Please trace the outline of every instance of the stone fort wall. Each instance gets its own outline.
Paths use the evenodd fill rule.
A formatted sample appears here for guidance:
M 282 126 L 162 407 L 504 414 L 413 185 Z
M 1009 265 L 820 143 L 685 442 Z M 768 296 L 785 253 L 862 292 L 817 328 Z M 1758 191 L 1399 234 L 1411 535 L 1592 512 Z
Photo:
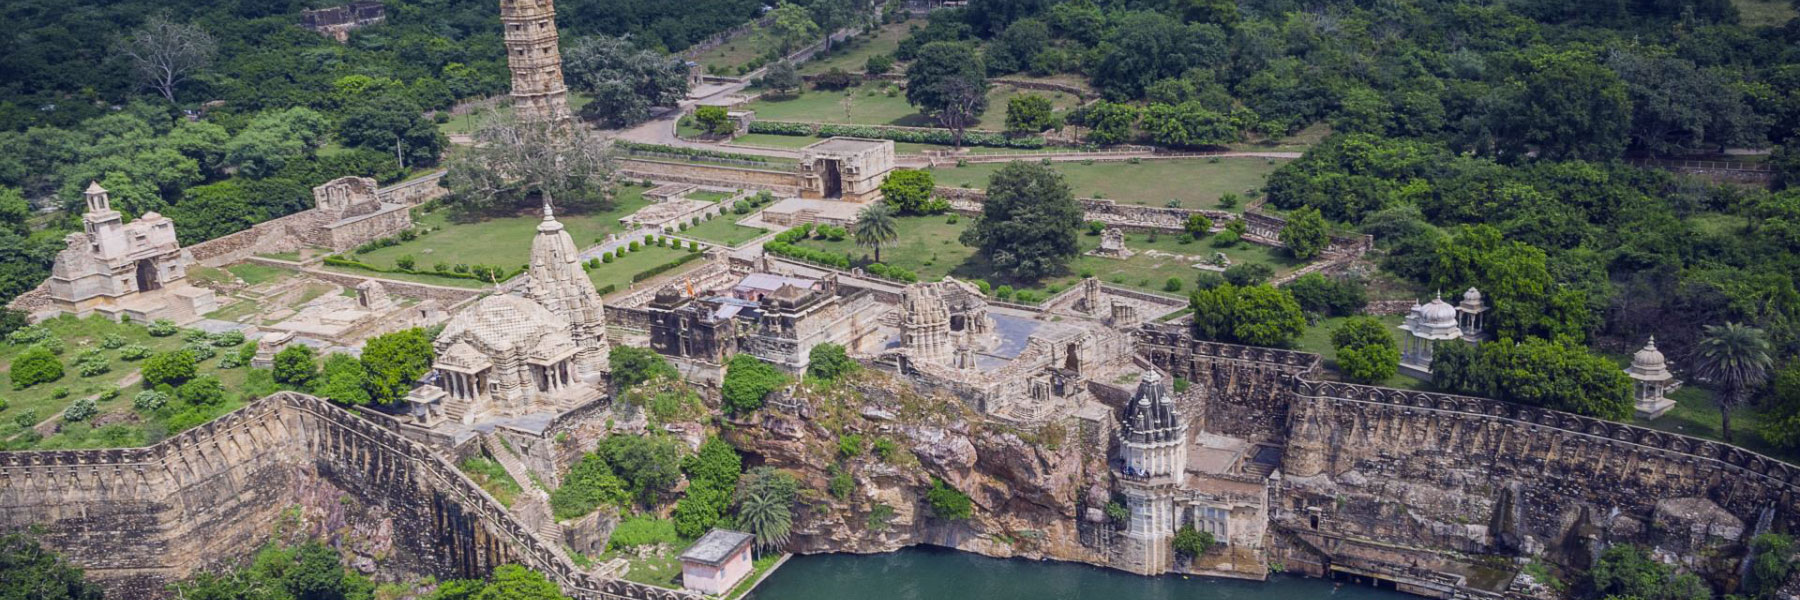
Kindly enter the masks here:
M 278 513 L 294 504 L 293 490 L 321 482 L 369 512 L 386 515 L 394 535 L 392 567 L 444 577 L 478 577 L 500 564 L 518 562 L 543 572 L 574 598 L 603 600 L 642 599 L 695 600 L 692 594 L 599 577 L 581 570 L 558 548 L 545 544 L 441 455 L 400 435 L 396 423 L 358 417 L 315 397 L 283 392 L 148 448 L 0 453 L 0 530 L 41 527 L 44 541 L 108 588 L 109 596 L 130 600 L 166 597 L 165 585 L 219 559 L 242 556 L 269 536 Z
M 1291 569 L 1319 575 L 1336 570 L 1378 575 L 1427 594 L 1480 580 L 1479 556 L 1535 556 L 1561 565 L 1586 568 L 1607 544 L 1638 543 L 1673 555 L 1717 584 L 1734 581 L 1747 539 L 1765 530 L 1794 531 L 1800 521 L 1800 468 L 1731 445 L 1624 424 L 1488 399 L 1376 387 L 1320 380 L 1317 354 L 1196 341 L 1179 326 L 1148 325 L 1138 335 L 1139 352 L 1154 365 L 1200 384 L 1199 413 L 1206 429 L 1282 448 L 1281 480 L 1271 500 L 1271 527 L 1278 541 L 1274 555 Z
M 628 158 L 619 160 L 619 171 L 621 175 L 634 179 L 649 179 L 660 182 L 732 186 L 746 189 L 769 190 L 776 193 L 790 196 L 798 194 L 801 183 L 798 173 L 722 166 L 649 160 L 638 158 Z

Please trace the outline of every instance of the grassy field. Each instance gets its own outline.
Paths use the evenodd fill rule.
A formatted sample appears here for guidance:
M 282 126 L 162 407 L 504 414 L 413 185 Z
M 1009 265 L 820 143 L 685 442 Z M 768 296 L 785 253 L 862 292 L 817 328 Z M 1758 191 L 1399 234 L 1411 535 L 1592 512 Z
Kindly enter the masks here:
M 4 398 L 6 407 L 0 410 L 0 440 L 6 440 L 17 449 L 37 449 L 127 447 L 152 443 L 172 433 L 165 414 L 140 414 L 132 409 L 132 397 L 143 388 L 132 382 L 142 360 L 128 361 L 121 356 L 122 348 L 104 349 L 101 341 L 112 335 L 128 345 L 141 345 L 156 353 L 180 349 L 185 343 L 181 334 L 162 337 L 151 336 L 143 325 L 115 322 L 103 317 L 78 318 L 65 315 L 40 324 L 66 347 L 59 357 L 65 373 L 59 380 L 14 390 L 10 376 L 11 362 L 30 345 L 0 342 L 0 398 Z M 226 369 L 219 367 L 222 357 L 238 351 L 238 347 L 216 347 L 217 356 L 198 363 L 197 374 L 219 376 L 227 391 L 227 401 L 209 409 L 213 417 L 243 406 L 238 394 L 248 387 L 249 367 Z M 110 399 L 97 399 L 98 414 L 82 423 L 61 423 L 61 431 L 28 445 L 17 439 L 27 428 L 47 420 L 59 420 L 63 411 L 78 399 L 104 394 L 117 389 L 117 395 Z M 107 372 L 91 376 L 81 376 L 76 365 L 77 356 L 93 349 L 106 359 Z M 98 420 L 109 424 L 96 428 L 91 425 Z
M 439 131 L 446 135 L 471 134 L 478 128 L 488 111 L 484 109 L 476 109 L 460 115 L 451 115 L 447 121 L 438 124 Z M 574 91 L 570 91 L 568 97 L 569 107 L 572 112 L 577 112 L 583 107 L 592 101 L 592 97 L 584 93 Z M 509 115 L 513 112 L 510 102 L 503 100 L 494 110 L 503 115 Z
M 965 217 L 952 224 L 946 216 L 898 217 L 899 242 L 881 250 L 882 263 L 914 271 L 923 280 L 936 280 L 948 275 L 963 279 L 982 279 L 996 286 L 1004 285 L 1050 293 L 1064 289 L 1089 274 L 1116 284 L 1150 291 L 1168 293 L 1164 287 L 1169 278 L 1180 279 L 1182 286 L 1173 294 L 1180 295 L 1192 290 L 1194 281 L 1201 271 L 1191 265 L 1222 250 L 1236 262 L 1261 262 L 1274 267 L 1279 275 L 1300 266 L 1280 251 L 1247 243 L 1228 249 L 1214 248 L 1203 241 L 1180 245 L 1176 236 L 1161 235 L 1152 243 L 1145 234 L 1127 234 L 1127 246 L 1138 253 L 1125 261 L 1081 255 L 1071 261 L 1067 272 L 1035 282 L 1023 282 L 995 273 L 990 264 L 972 248 L 961 244 L 957 237 L 975 220 Z M 836 242 L 813 239 L 802 243 L 815 248 L 847 254 L 856 259 L 873 259 L 873 253 L 848 239 Z M 1097 248 L 1099 236 L 1080 235 L 1078 239 L 1082 252 Z
M 731 247 L 735 247 L 762 234 L 767 233 L 766 229 L 739 225 L 735 222 L 741 217 L 732 213 L 715 217 L 689 229 L 679 232 L 680 235 Z
M 1174 199 L 1182 208 L 1226 210 L 1217 203 L 1222 194 L 1233 191 L 1243 197 L 1247 191 L 1261 188 L 1268 176 L 1285 161 L 1277 159 L 1222 158 L 1208 159 L 1148 160 L 1135 165 L 1127 162 L 1053 163 L 1052 168 L 1063 174 L 1077 196 L 1114 199 L 1120 203 L 1162 207 Z M 1000 162 L 934 169 L 933 173 L 938 186 L 984 188 L 990 176 L 1006 164 Z M 1247 198 L 1236 207 L 1228 210 L 1240 211 Z
M 1336 350 L 1331 341 L 1331 333 L 1350 317 L 1332 317 L 1322 319 L 1308 327 L 1295 343 L 1295 349 L 1322 355 L 1322 365 L 1331 375 L 1335 376 L 1337 367 L 1335 354 Z M 1397 374 L 1376 384 L 1387 387 L 1431 391 L 1436 389 L 1428 381 L 1424 381 L 1405 375 Z M 1404 315 L 1387 315 L 1377 317 L 1385 324 L 1396 327 L 1404 320 Z M 1397 343 L 1403 332 L 1396 329 L 1390 331 L 1395 337 Z
M 936 127 L 935 121 L 921 114 L 909 104 L 897 86 L 882 82 L 871 82 L 841 92 L 808 90 L 787 98 L 758 100 L 748 106 L 763 120 L 826 123 Z M 1008 85 L 993 85 L 988 93 L 988 107 L 976 128 L 995 130 L 1003 129 L 1007 102 L 1014 96 L 1025 92 L 1049 97 L 1057 111 L 1066 110 L 1077 105 L 1080 99 L 1067 93 L 1026 90 Z
M 769 134 L 746 134 L 732 139 L 732 144 L 778 148 L 801 148 L 825 139 L 817 136 L 792 136 Z M 954 150 L 954 146 L 903 142 L 895 142 L 896 154 L 918 154 L 930 151 L 945 151 Z M 1025 152 L 1025 150 L 974 146 L 964 146 L 965 150 L 972 154 L 989 154 L 1011 152 Z
M 610 284 L 617 290 L 624 290 L 629 288 L 635 275 L 639 273 L 677 259 L 689 253 L 686 249 L 678 249 L 655 246 L 646 246 L 635 252 L 630 252 L 611 263 L 602 263 L 599 268 L 588 271 L 588 276 L 597 288 L 604 288 Z M 702 261 L 694 260 L 688 264 L 699 265 Z
M 532 240 L 542 216 L 530 214 L 465 223 L 451 222 L 446 211 L 441 210 L 416 218 L 417 226 L 433 228 L 432 232 L 412 240 L 358 255 L 352 253 L 351 258 L 377 267 L 394 268 L 400 256 L 413 256 L 418 270 L 429 270 L 437 263 L 453 264 L 489 264 L 515 268 L 527 262 Z M 623 232 L 626 228 L 617 220 L 649 204 L 641 194 L 646 188 L 639 186 L 622 186 L 619 191 L 617 205 L 613 210 L 586 214 L 558 214 L 558 218 L 580 248 L 603 240 L 607 234 Z M 462 285 L 463 280 L 425 275 L 418 281 L 448 285 Z
M 847 45 L 840 43 L 834 47 L 831 56 L 817 57 L 799 66 L 799 72 L 803 75 L 809 75 L 823 73 L 835 68 L 854 73 L 862 73 L 869 58 L 879 54 L 891 54 L 897 49 L 899 42 L 907 36 L 911 27 L 916 26 L 924 27 L 925 20 L 913 20 L 885 25 L 872 36 L 865 34 Z
M 760 28 L 754 28 L 751 32 L 727 42 L 693 59 L 704 67 L 709 74 L 725 76 L 735 76 L 743 74 L 736 69 L 765 54 L 767 49 L 760 38 Z
M 1795 7 L 1785 0 L 1732 0 L 1732 4 L 1738 9 L 1741 22 L 1747 26 L 1754 27 L 1779 27 L 1796 17 Z

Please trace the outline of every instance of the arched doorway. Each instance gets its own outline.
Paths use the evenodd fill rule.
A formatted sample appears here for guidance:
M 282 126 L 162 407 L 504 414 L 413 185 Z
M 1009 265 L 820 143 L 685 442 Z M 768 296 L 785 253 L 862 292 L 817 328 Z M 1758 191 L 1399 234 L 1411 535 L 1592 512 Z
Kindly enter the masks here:
M 158 289 L 162 286 L 154 262 L 148 259 L 140 259 L 136 265 L 136 277 L 137 291 L 146 292 Z

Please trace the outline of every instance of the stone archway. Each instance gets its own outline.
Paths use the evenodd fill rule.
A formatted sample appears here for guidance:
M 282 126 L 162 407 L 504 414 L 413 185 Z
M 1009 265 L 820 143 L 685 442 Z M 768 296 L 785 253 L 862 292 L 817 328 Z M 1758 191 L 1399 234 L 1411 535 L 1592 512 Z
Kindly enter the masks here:
M 155 263 L 149 259 L 140 259 L 136 265 L 136 289 L 140 292 L 146 292 L 158 289 L 162 286 Z

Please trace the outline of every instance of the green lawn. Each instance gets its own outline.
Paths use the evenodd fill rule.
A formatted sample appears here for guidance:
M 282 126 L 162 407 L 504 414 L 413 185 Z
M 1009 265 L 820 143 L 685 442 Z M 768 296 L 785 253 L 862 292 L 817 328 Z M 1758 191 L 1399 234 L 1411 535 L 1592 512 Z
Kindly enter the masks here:
M 413 240 L 362 254 L 350 254 L 350 258 L 378 267 L 393 268 L 400 256 L 414 256 L 416 270 L 429 270 L 437 263 L 454 264 L 488 264 L 516 268 L 528 262 L 531 244 L 542 216 L 527 214 L 513 217 L 493 218 L 471 223 L 450 222 L 447 211 L 440 210 L 417 218 L 415 227 L 427 227 L 434 230 Z M 579 247 L 585 247 L 604 239 L 607 234 L 623 232 L 626 228 L 617 220 L 649 204 L 641 194 L 646 188 L 639 186 L 622 186 L 619 191 L 617 205 L 613 210 L 582 214 L 559 214 L 557 218 L 564 226 Z M 477 283 L 467 280 L 421 275 L 414 279 L 393 274 L 380 274 L 398 279 L 467 287 Z
M 294 276 L 295 272 L 287 269 L 252 263 L 238 263 L 225 268 L 230 272 L 248 285 L 255 285 L 287 278 Z
M 1017 289 L 1029 289 L 1048 294 L 1064 289 L 1090 274 L 1115 284 L 1156 292 L 1168 293 L 1164 288 L 1167 279 L 1178 278 L 1183 285 L 1172 294 L 1181 295 L 1192 290 L 1193 283 L 1201 271 L 1191 265 L 1222 250 L 1236 262 L 1260 262 L 1274 266 L 1279 275 L 1300 265 L 1275 249 L 1243 243 L 1237 247 L 1220 250 L 1201 241 L 1179 245 L 1177 236 L 1161 235 L 1152 243 L 1145 234 L 1127 234 L 1127 246 L 1137 252 L 1132 258 L 1119 260 L 1080 255 L 1071 261 L 1067 272 L 1035 282 L 1023 282 L 995 273 L 986 260 L 957 240 L 961 232 L 975 221 L 965 216 L 952 225 L 946 216 L 898 217 L 899 241 L 881 251 L 882 263 L 914 271 L 923 280 L 937 280 L 946 275 L 964 279 L 982 279 L 996 286 L 1010 285 Z M 811 238 L 802 244 L 832 252 L 847 253 L 859 262 L 866 256 L 872 260 L 872 251 L 855 245 L 850 239 L 834 242 Z M 1099 236 L 1079 235 L 1078 240 L 1082 252 L 1097 248 Z M 1185 256 L 1153 256 L 1145 250 L 1156 250 Z
M 140 344 L 156 352 L 172 351 L 184 345 L 182 334 L 160 337 L 151 336 L 143 325 L 116 322 L 97 316 L 81 319 L 64 315 L 41 323 L 66 346 L 60 357 L 65 372 L 59 380 L 14 390 L 9 371 L 14 358 L 30 346 L 0 342 L 0 394 L 7 407 L 0 410 L 0 440 L 8 441 L 18 449 L 95 448 L 137 446 L 155 442 L 170 433 L 166 414 L 139 414 L 132 410 L 132 396 L 142 390 L 140 385 L 118 385 L 136 372 L 142 361 L 125 361 L 119 349 L 101 349 L 101 340 L 108 335 L 119 336 L 127 345 Z M 63 425 L 62 431 L 30 445 L 16 439 L 28 426 L 59 416 L 73 401 L 119 388 L 116 398 L 98 401 L 99 414 L 85 422 Z M 237 348 L 214 348 L 218 355 L 198 363 L 198 374 L 219 376 L 228 392 L 226 402 L 209 410 L 214 417 L 242 406 L 238 394 L 247 388 L 248 367 L 224 369 L 218 365 L 225 354 L 237 352 Z M 110 370 L 90 377 L 80 376 L 75 358 L 88 349 L 99 349 Z M 100 418 L 120 423 L 96 429 L 89 424 Z
M 1221 194 L 1232 192 L 1244 196 L 1246 191 L 1261 188 L 1269 175 L 1285 161 L 1252 158 L 1149 160 L 1134 164 L 1127 162 L 1096 162 L 1089 164 L 1066 162 L 1053 163 L 1052 168 L 1063 174 L 1077 196 L 1113 199 L 1121 204 L 1164 206 L 1171 200 L 1176 200 L 1182 208 L 1227 210 L 1217 204 Z M 933 169 L 937 186 L 984 188 L 991 175 L 1006 163 L 987 163 Z M 1246 200 L 1231 210 L 1240 211 Z
M 854 73 L 862 73 L 869 58 L 879 54 L 891 54 L 897 49 L 899 42 L 907 36 L 911 27 L 915 25 L 923 27 L 924 20 L 913 20 L 885 25 L 872 36 L 866 33 L 847 45 L 840 43 L 834 47 L 831 56 L 817 57 L 799 66 L 799 72 L 803 75 L 823 73 L 835 68 Z
M 724 76 L 734 76 L 743 75 L 737 69 L 765 54 L 767 50 L 762 43 L 759 30 L 754 30 L 747 34 L 729 41 L 692 59 L 704 66 L 709 74 Z
M 1331 333 L 1350 317 L 1332 317 L 1322 319 L 1308 327 L 1295 344 L 1295 349 L 1322 355 L 1322 366 L 1334 377 L 1336 373 L 1336 351 L 1331 341 Z M 1423 381 L 1405 375 L 1397 374 L 1377 384 L 1387 387 L 1422 390 L 1433 390 L 1429 382 Z M 1387 315 L 1376 317 L 1389 326 L 1397 327 L 1404 319 L 1404 315 Z M 1397 343 L 1403 332 L 1393 328 L 1390 332 L 1394 336 Z
M 742 217 L 732 213 L 715 217 L 678 233 L 680 235 L 731 247 L 735 247 L 762 234 L 767 233 L 766 229 L 739 225 L 735 222 Z
M 871 82 L 840 92 L 808 89 L 791 97 L 775 99 L 759 99 L 748 106 L 761 120 L 827 123 L 935 127 L 937 122 L 921 114 L 907 102 L 898 86 L 883 82 Z M 988 107 L 976 128 L 995 130 L 1003 129 L 1006 105 L 1011 97 L 1024 93 L 1032 93 L 1049 97 L 1057 110 L 1066 110 L 1078 105 L 1079 99 L 1068 93 L 1026 90 L 1009 85 L 993 85 L 988 93 Z
M 769 134 L 746 134 L 734 138 L 731 143 L 752 146 L 780 148 L 801 148 L 826 139 L 816 136 L 793 136 Z M 897 154 L 919 154 L 929 151 L 944 151 L 953 150 L 954 146 L 903 142 L 895 142 L 895 150 Z M 1028 152 L 1020 149 L 973 146 L 965 146 L 965 150 L 972 154 L 989 154 L 1011 152 Z
M 1669 396 L 1678 402 L 1673 409 L 1655 421 L 1633 420 L 1635 425 L 1686 435 L 1717 440 L 1721 439 L 1721 414 L 1714 400 L 1714 391 L 1695 385 L 1686 385 Z M 1762 408 L 1754 405 L 1736 407 L 1732 414 L 1733 444 L 1791 463 L 1800 464 L 1800 452 L 1782 449 L 1771 444 L 1758 429 L 1762 416 Z
M 475 132 L 488 112 L 486 108 L 479 108 L 460 115 L 451 115 L 448 121 L 438 124 L 439 131 L 447 135 L 466 134 L 471 134 Z M 592 101 L 592 97 L 582 92 L 570 91 L 568 100 L 570 110 L 575 113 Z M 511 115 L 512 107 L 509 100 L 503 99 L 495 110 L 503 115 Z
M 668 248 L 657 246 L 645 246 L 634 252 L 627 253 L 624 257 L 616 259 L 611 263 L 602 263 L 599 268 L 588 270 L 589 278 L 597 288 L 604 288 L 611 284 L 617 290 L 626 290 L 633 282 L 633 278 L 636 274 L 675 260 L 689 253 L 685 248 L 681 249 Z M 702 264 L 702 260 L 696 259 L 687 264 L 692 265 Z
M 1732 0 L 1732 4 L 1738 9 L 1742 23 L 1750 27 L 1779 27 L 1795 17 L 1797 13 L 1791 3 L 1784 0 Z
M 690 199 L 717 203 L 733 196 L 736 192 L 729 192 L 702 190 L 697 190 L 684 195 Z

